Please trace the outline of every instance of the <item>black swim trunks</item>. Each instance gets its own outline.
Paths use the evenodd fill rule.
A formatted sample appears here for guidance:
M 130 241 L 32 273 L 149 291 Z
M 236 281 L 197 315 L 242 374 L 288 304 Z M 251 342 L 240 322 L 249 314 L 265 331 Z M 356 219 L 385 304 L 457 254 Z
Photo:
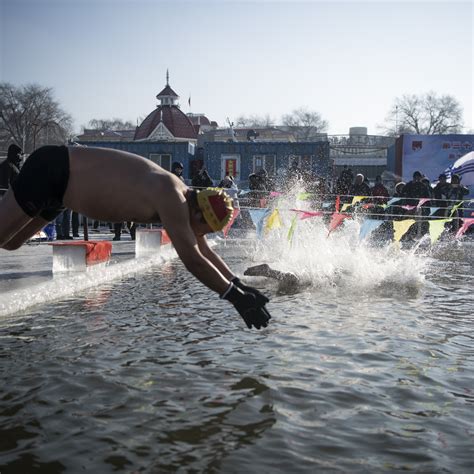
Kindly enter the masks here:
M 48 221 L 52 221 L 64 210 L 63 199 L 69 179 L 69 155 L 67 146 L 44 146 L 32 153 L 25 162 L 16 180 L 12 183 L 12 187 L 16 201 L 26 214 L 33 218 L 39 216 Z

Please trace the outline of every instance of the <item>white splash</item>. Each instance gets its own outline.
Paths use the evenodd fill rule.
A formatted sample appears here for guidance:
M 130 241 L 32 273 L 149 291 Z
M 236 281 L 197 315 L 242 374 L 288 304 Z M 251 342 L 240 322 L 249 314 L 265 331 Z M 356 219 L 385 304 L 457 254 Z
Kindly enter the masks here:
M 346 219 L 341 226 L 329 234 L 322 217 L 315 217 L 297 221 L 296 229 L 290 243 L 288 239 L 288 230 L 295 213 L 289 210 L 295 208 L 306 210 L 307 202 L 292 202 L 287 199 L 279 201 L 278 206 L 283 223 L 283 227 L 271 230 L 258 240 L 252 256 L 255 262 L 266 262 L 274 269 L 286 272 L 293 272 L 301 279 L 302 283 L 315 289 L 333 287 L 343 288 L 346 292 L 355 293 L 380 289 L 412 294 L 418 292 L 425 282 L 424 274 L 428 264 L 428 258 L 415 248 L 409 250 L 401 249 L 398 244 L 387 242 L 382 245 L 374 245 L 359 239 L 360 225 L 356 220 Z

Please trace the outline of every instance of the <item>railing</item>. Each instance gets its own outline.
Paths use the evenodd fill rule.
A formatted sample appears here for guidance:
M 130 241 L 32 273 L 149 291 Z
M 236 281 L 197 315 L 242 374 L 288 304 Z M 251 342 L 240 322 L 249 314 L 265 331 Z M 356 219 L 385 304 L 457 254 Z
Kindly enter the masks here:
M 474 199 L 454 199 L 419 198 L 400 196 L 367 196 L 331 193 L 315 193 L 299 192 L 290 196 L 295 201 L 310 203 L 310 208 L 320 210 L 322 215 L 327 214 L 331 215 L 335 212 L 342 212 L 356 215 L 369 214 L 375 216 L 388 218 L 405 218 L 413 216 L 425 220 L 445 219 L 453 210 L 467 213 L 471 212 L 474 217 Z M 242 189 L 236 193 L 240 209 L 258 209 L 277 206 L 281 210 L 295 210 L 292 208 L 282 208 L 277 201 L 290 195 L 279 192 Z M 422 215 L 428 209 L 436 209 L 432 215 Z M 204 188 L 190 187 L 198 190 Z M 399 209 L 399 213 L 392 211 Z M 435 212 L 443 215 L 434 215 Z M 225 192 L 227 188 L 222 188 Z

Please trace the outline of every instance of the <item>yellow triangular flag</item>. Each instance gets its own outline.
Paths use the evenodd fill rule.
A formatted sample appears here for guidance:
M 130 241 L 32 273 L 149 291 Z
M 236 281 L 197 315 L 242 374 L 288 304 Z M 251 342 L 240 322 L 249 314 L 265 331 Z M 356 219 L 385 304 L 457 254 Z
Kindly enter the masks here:
M 282 227 L 282 222 L 279 213 L 278 209 L 275 209 L 268 218 L 266 224 L 265 229 L 265 233 L 268 233 L 269 230 L 276 228 Z
M 408 220 L 398 221 L 393 221 L 394 235 L 394 241 L 399 242 L 400 240 L 406 233 L 409 229 L 416 221 L 412 219 L 406 219 Z
M 344 212 L 347 208 L 351 206 L 353 204 L 346 203 L 345 205 L 344 203 L 341 209 L 341 212 Z
M 444 227 L 445 223 L 450 222 L 453 220 L 451 219 L 439 219 L 441 220 L 429 221 L 429 232 L 431 240 L 431 244 L 434 244 L 438 239 L 444 230 Z
M 457 211 L 459 207 L 463 205 L 463 201 L 462 201 L 458 203 L 453 206 L 450 213 L 450 217 L 454 215 L 455 212 Z
M 288 234 L 287 238 L 290 243 L 292 239 L 296 228 L 297 220 L 297 215 L 295 215 L 292 220 Z
M 308 200 L 311 198 L 311 194 L 306 192 L 302 192 L 297 195 L 297 200 L 303 201 Z
M 351 204 L 354 205 L 358 202 L 359 202 L 367 198 L 366 196 L 354 196 Z

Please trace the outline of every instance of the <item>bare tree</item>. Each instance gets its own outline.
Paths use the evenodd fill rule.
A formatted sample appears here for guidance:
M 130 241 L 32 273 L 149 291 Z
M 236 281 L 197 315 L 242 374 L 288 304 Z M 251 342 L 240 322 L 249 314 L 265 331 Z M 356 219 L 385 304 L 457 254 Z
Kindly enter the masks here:
M 433 92 L 429 92 L 421 95 L 409 94 L 395 99 L 394 103 L 386 119 L 385 125 L 380 128 L 388 135 L 393 136 L 397 136 L 404 133 L 419 134 L 443 134 L 456 133 L 461 131 L 463 127 L 462 108 L 459 103 L 453 96 L 447 95 L 439 96 Z
M 134 129 L 135 125 L 130 121 L 124 121 L 118 118 L 111 119 L 94 119 L 90 120 L 88 124 L 89 128 L 96 130 L 127 130 Z
M 262 128 L 267 127 L 272 127 L 275 122 L 268 114 L 264 116 L 255 115 L 247 116 L 242 115 L 238 117 L 235 121 L 235 126 L 240 127 L 258 127 Z
M 322 118 L 318 112 L 312 111 L 311 111 L 303 107 L 294 110 L 289 114 L 283 115 L 282 120 L 283 125 L 293 132 L 299 140 L 308 141 L 327 131 L 328 127 L 328 122 Z
M 27 154 L 43 144 L 55 144 L 66 143 L 68 138 L 72 133 L 72 117 L 62 110 L 59 104 L 53 97 L 52 89 L 43 87 L 37 84 L 33 84 L 17 87 L 3 81 L 0 85 L 0 132 L 7 142 L 15 141 Z

